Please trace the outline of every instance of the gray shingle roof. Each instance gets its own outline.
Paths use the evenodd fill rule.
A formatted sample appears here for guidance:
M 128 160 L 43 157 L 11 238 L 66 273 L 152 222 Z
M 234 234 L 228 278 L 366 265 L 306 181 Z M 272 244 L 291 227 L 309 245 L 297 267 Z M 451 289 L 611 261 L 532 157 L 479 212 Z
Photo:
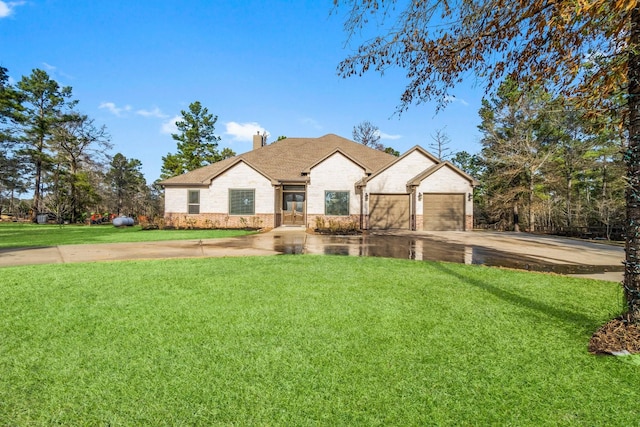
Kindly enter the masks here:
M 329 155 L 338 150 L 362 166 L 370 172 L 378 171 L 398 158 L 394 156 L 333 134 L 328 134 L 318 138 L 287 138 L 262 147 L 163 181 L 159 184 L 167 186 L 208 185 L 212 179 L 242 160 L 274 182 L 303 180 L 302 172 L 307 170 Z

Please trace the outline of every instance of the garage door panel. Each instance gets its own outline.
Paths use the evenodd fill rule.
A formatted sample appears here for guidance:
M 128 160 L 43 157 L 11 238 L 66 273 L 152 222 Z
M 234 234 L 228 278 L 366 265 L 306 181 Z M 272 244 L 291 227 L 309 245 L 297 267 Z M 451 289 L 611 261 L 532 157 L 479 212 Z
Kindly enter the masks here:
M 465 228 L 465 194 L 423 194 L 423 229 L 433 231 L 463 231 Z
M 375 229 L 410 229 L 410 214 L 409 195 L 401 194 L 371 194 L 369 201 L 369 220 L 370 228 Z

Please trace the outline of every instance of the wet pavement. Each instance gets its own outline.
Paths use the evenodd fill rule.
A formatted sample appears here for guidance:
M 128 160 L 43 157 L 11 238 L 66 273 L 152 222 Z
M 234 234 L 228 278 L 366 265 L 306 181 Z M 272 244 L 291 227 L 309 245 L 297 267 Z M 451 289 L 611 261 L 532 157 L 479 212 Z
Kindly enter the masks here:
M 614 281 L 622 281 L 624 252 L 623 247 L 600 242 L 558 238 L 554 236 L 532 235 L 517 233 L 475 232 L 386 232 L 349 236 L 334 236 L 307 234 L 285 229 L 277 229 L 269 233 L 252 236 L 252 247 L 267 250 L 272 249 L 281 254 L 302 254 L 387 257 L 421 261 L 428 260 L 481 265 L 571 275 Z M 233 242 L 214 242 L 210 245 L 233 247 Z M 241 246 L 247 242 L 239 241 L 237 246 Z
M 521 233 L 475 232 L 384 232 L 350 236 L 333 236 L 309 234 L 299 227 L 277 229 L 264 233 L 233 238 L 197 240 L 85 245 L 69 245 L 53 247 L 0 249 L 0 267 L 34 264 L 172 258 L 250 256 L 286 254 L 307 254 L 351 256 L 388 257 L 420 261 L 429 260 L 483 265 L 588 277 L 619 282 L 622 278 L 624 253 L 623 247 L 603 243 Z

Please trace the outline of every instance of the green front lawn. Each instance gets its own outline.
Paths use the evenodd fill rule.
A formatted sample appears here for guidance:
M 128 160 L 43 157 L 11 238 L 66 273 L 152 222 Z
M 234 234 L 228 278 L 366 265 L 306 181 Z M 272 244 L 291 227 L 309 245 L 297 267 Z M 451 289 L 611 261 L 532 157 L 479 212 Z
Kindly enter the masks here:
M 62 226 L 56 225 L 22 223 L 0 222 L 0 248 L 40 246 L 49 246 L 73 244 L 135 242 L 174 240 L 203 239 L 230 237 L 245 235 L 253 232 L 240 230 L 142 230 L 139 226 L 125 227 L 115 227 L 111 225 L 66 225 Z
M 622 299 L 619 284 L 463 265 L 374 258 L 299 256 L 259 257 L 46 265 L 4 268 L 0 272 L 0 420 L 2 425 L 431 425 L 637 425 L 639 419 L 640 367 L 617 358 L 588 355 L 586 346 L 593 331 L 619 313 Z

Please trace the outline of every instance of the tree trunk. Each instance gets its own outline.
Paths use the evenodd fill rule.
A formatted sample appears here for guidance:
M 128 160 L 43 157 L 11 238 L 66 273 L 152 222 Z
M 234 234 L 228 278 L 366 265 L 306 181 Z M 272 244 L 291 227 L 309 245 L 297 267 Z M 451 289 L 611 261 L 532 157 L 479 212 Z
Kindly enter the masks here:
M 625 247 L 626 254 L 624 280 L 624 292 L 630 320 L 636 323 L 640 323 L 640 264 L 639 256 L 640 250 L 640 116 L 640 54 L 637 49 L 640 44 L 640 4 L 636 4 L 631 14 L 630 43 L 628 65 L 628 98 L 629 118 L 628 131 L 629 141 L 625 159 L 627 170 L 628 185 L 626 194 L 627 216 L 625 235 L 626 240 Z
M 39 134 L 37 137 L 36 152 L 37 157 L 35 163 L 35 183 L 33 203 L 33 208 L 32 221 L 35 222 L 39 213 L 40 213 L 42 206 L 42 178 L 44 163 L 45 138 L 43 134 Z M 41 107 L 39 110 L 39 116 L 43 122 L 44 112 Z
M 37 158 L 35 166 L 35 182 L 33 202 L 33 209 L 31 221 L 35 222 L 38 214 L 40 213 L 41 207 L 41 187 L 42 165 L 42 161 Z
M 72 158 L 70 165 L 70 191 L 71 199 L 70 220 L 73 225 L 79 216 L 78 203 L 77 177 L 78 168 L 76 159 Z
M 520 232 L 519 223 L 519 217 L 517 201 L 514 205 L 513 209 L 513 213 L 514 231 L 516 232 Z
M 567 173 L 566 180 L 566 223 L 569 230 L 572 226 L 572 175 L 571 171 Z
M 529 232 L 531 233 L 535 231 L 535 220 L 534 205 L 533 207 L 534 201 L 534 184 L 533 180 L 534 174 L 534 170 L 532 167 L 529 172 L 529 192 L 528 199 L 529 205 L 528 209 L 529 217 Z
M 605 223 L 606 229 L 606 236 L 607 240 L 610 240 L 611 233 L 610 214 L 609 204 L 607 192 L 607 173 L 606 164 L 604 164 L 602 170 L 602 191 L 601 189 L 602 197 L 601 204 L 603 209 L 600 209 L 600 220 Z

